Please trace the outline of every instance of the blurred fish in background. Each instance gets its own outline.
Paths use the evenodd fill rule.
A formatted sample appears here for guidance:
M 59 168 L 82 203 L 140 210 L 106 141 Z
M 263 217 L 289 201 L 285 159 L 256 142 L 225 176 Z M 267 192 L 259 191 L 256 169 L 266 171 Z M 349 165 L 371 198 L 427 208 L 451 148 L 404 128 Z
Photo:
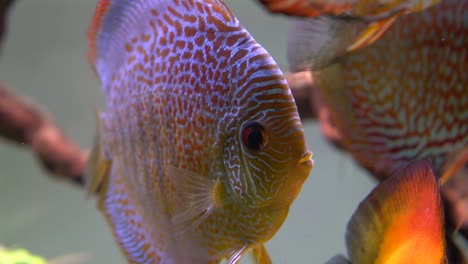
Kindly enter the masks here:
M 322 27 L 335 23 L 332 18 L 296 21 L 290 34 L 289 59 L 293 70 L 313 69 L 313 77 L 325 104 L 329 107 L 334 121 L 343 139 L 345 147 L 359 163 L 381 179 L 386 177 L 403 164 L 415 159 L 430 159 L 438 176 L 443 174 L 441 170 L 449 153 L 463 149 L 468 145 L 468 96 L 466 88 L 468 67 L 465 62 L 468 58 L 466 37 L 468 33 L 465 21 L 468 2 L 447 0 L 440 4 L 421 13 L 403 16 L 375 43 L 367 48 L 341 55 L 333 56 L 334 46 L 320 41 L 328 31 L 320 31 Z M 307 54 L 323 54 L 312 45 L 314 43 L 330 49 L 328 60 L 317 59 L 312 55 L 305 60 Z M 340 43 L 339 36 L 329 39 Z M 301 38 L 308 44 L 302 46 Z M 309 52 L 304 49 L 311 45 Z
M 380 179 L 388 177 L 394 170 L 415 159 L 429 159 L 433 165 L 435 173 L 440 177 L 447 171 L 455 171 L 466 162 L 466 155 L 458 155 L 462 161 L 452 162 L 454 169 L 448 163 L 450 157 L 463 152 L 468 146 L 468 110 L 467 73 L 468 47 L 466 38 L 468 30 L 465 20 L 467 19 L 468 1 L 445 0 L 440 4 L 421 13 L 403 16 L 375 43 L 367 48 L 333 57 L 333 46 L 320 41 L 329 36 L 322 36 L 331 31 L 321 31 L 322 28 L 334 23 L 341 25 L 344 21 L 336 21 L 331 18 L 303 19 L 295 21 L 290 35 L 289 58 L 293 70 L 298 71 L 312 69 L 313 78 L 323 101 L 330 110 L 332 118 L 342 138 L 345 147 L 359 163 Z M 325 60 L 322 53 L 316 51 L 327 47 L 331 49 Z M 338 36 L 328 39 L 334 42 L 342 41 Z M 312 43 L 323 44 L 323 47 L 315 47 Z
M 369 195 L 361 202 L 348 223 L 346 235 L 346 244 L 350 261 L 342 255 L 338 255 L 329 260 L 326 264 L 343 264 L 347 263 L 362 264 L 378 264 L 382 263 L 401 264 L 409 263 L 416 264 L 437 264 L 448 263 L 445 254 L 444 227 L 444 219 L 439 190 L 439 182 L 433 173 L 430 164 L 425 161 L 416 161 L 400 169 L 391 177 L 383 181 L 373 189 Z
M 375 44 L 361 50 L 350 52 L 343 48 L 353 42 L 356 28 L 366 27 L 367 21 L 352 21 L 320 13 L 313 16 L 322 15 L 314 19 L 304 18 L 294 19 L 289 36 L 288 56 L 291 72 L 312 71 L 314 83 L 317 87 L 320 96 L 333 113 L 333 119 L 348 150 L 352 152 L 361 164 L 380 178 L 384 178 L 393 171 L 387 167 L 401 168 L 399 162 L 405 163 L 415 158 L 432 158 L 437 175 L 442 175 L 441 170 L 449 156 L 460 152 L 468 146 L 468 93 L 466 89 L 467 33 L 467 17 L 468 1 L 445 0 L 423 12 L 401 16 L 395 23 Z M 457 162 L 457 168 L 464 162 Z M 301 15 L 291 12 L 287 14 Z
M 310 18 L 329 17 L 333 20 L 345 21 L 345 24 L 354 24 L 350 27 L 343 27 L 343 23 L 335 28 L 333 23 L 322 24 L 320 28 L 316 27 L 315 30 L 321 30 L 323 41 L 327 40 L 331 44 L 339 45 L 340 46 L 327 47 L 323 46 L 324 49 L 316 50 L 320 55 L 314 57 L 314 64 L 318 63 L 317 58 L 328 55 L 327 49 L 333 50 L 335 56 L 340 52 L 349 52 L 366 46 L 371 44 L 381 36 L 394 22 L 399 16 L 410 13 L 421 11 L 438 3 L 441 0 L 395 0 L 391 1 L 385 0 L 334 0 L 330 1 L 318 0 L 257 0 L 262 4 L 271 12 L 294 16 Z M 309 56 L 312 54 L 303 54 L 299 52 L 303 56 Z M 335 42 L 334 38 L 341 39 Z M 314 42 L 319 41 L 315 37 Z M 314 46 L 321 45 L 315 43 Z
M 131 263 L 216 263 L 223 258 L 234 264 L 251 249 L 257 263 L 272 263 L 263 244 L 273 237 L 287 216 L 290 205 L 296 198 L 313 166 L 312 154 L 306 146 L 303 129 L 293 98 L 283 74 L 270 55 L 252 38 L 222 1 L 159 0 L 137 1 L 100 0 L 89 30 L 89 60 L 100 80 L 107 102 L 106 112 L 98 115 L 98 134 L 89 165 L 89 192 L 99 191 L 98 208 L 104 213 L 123 252 Z
M 428 160 L 438 178 L 445 184 L 442 191 L 446 204 L 445 209 L 451 211 L 447 216 L 447 235 L 451 236 L 453 231 L 460 231 L 467 238 L 468 220 L 466 192 L 468 174 L 465 168 L 468 161 L 468 94 L 467 88 L 468 34 L 468 1 L 443 0 L 434 5 L 437 1 L 411 10 L 422 11 L 410 14 L 401 13 L 378 37 L 364 42 L 359 39 L 373 22 L 362 19 L 351 19 L 328 12 L 322 12 L 309 16 L 303 12 L 294 12 L 292 2 L 310 3 L 315 1 L 262 1 L 272 3 L 292 3 L 286 14 L 305 17 L 294 19 L 289 34 L 288 59 L 292 73 L 291 80 L 296 76 L 313 83 L 313 103 L 317 116 L 322 124 L 322 133 L 336 145 L 349 152 L 358 163 L 380 180 L 386 179 L 398 169 L 415 160 Z M 296 10 L 306 11 L 305 5 L 295 5 Z M 277 4 L 277 12 L 288 6 Z

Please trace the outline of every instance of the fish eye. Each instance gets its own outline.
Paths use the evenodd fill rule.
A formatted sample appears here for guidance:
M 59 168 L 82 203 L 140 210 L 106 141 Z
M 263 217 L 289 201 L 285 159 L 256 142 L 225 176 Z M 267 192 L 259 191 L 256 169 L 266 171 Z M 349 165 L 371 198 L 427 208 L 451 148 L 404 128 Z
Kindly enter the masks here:
M 242 141 L 243 143 L 248 149 L 257 151 L 262 149 L 266 144 L 266 136 L 265 131 L 262 125 L 257 122 L 251 122 L 244 127 L 242 133 Z

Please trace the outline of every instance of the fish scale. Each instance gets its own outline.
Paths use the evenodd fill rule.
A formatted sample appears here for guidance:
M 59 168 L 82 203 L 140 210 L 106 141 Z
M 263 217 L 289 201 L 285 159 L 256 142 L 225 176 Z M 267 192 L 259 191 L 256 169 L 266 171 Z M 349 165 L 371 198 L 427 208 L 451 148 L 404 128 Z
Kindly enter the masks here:
M 101 185 L 99 207 L 104 213 L 122 250 L 131 263 L 215 263 L 226 257 L 233 264 L 251 248 L 259 263 L 271 263 L 263 246 L 278 230 L 287 216 L 289 207 L 298 194 L 313 165 L 312 154 L 305 144 L 303 130 L 292 95 L 281 71 L 273 59 L 250 35 L 222 2 L 215 0 L 150 0 L 118 1 L 100 0 L 88 33 L 90 46 L 89 59 L 101 83 L 107 102 L 106 112 L 101 115 L 98 135 L 92 157 L 101 157 L 96 161 L 91 158 L 88 171 L 91 191 Z

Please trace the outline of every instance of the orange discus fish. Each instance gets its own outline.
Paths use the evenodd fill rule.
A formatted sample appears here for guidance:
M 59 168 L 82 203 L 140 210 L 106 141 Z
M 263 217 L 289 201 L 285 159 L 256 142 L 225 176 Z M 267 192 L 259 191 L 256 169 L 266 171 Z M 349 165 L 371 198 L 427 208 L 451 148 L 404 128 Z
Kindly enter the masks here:
M 330 16 L 350 22 L 367 22 L 365 27 L 360 28 L 355 34 L 353 41 L 346 46 L 346 51 L 352 51 L 366 46 L 371 44 L 381 36 L 394 22 L 396 18 L 404 14 L 421 11 L 440 2 L 440 0 L 330 0 L 257 0 L 262 4 L 272 13 L 280 13 L 292 16 L 311 18 L 316 18 L 322 16 Z M 328 28 L 332 33 L 328 34 L 342 34 L 339 32 L 333 33 L 334 28 Z
M 431 161 L 435 174 L 445 180 L 450 177 L 444 171 L 457 171 L 446 167 L 449 156 L 468 147 L 468 22 L 468 1 L 444 0 L 439 5 L 429 8 L 422 12 L 401 16 L 389 30 L 372 45 L 354 52 L 343 52 L 342 47 L 346 45 L 355 28 L 361 26 L 359 23 L 347 23 L 332 18 L 304 19 L 296 21 L 290 35 L 289 58 L 293 70 L 299 71 L 313 69 L 312 73 L 320 94 L 329 110 L 336 126 L 343 139 L 344 146 L 360 164 L 382 179 L 392 174 L 394 170 L 415 159 L 425 159 Z M 462 159 L 452 164 L 457 167 L 461 166 L 468 160 L 465 154 Z M 343 33 L 331 36 L 327 28 L 334 28 Z
M 217 263 L 223 259 L 235 264 L 248 251 L 253 253 L 258 263 L 272 263 L 263 245 L 274 236 L 286 218 L 290 206 L 299 193 L 313 166 L 312 154 L 306 146 L 303 129 L 292 94 L 282 73 L 272 58 L 241 25 L 223 2 L 215 0 L 100 0 L 89 30 L 89 60 L 101 83 L 107 102 L 106 111 L 98 116 L 99 123 L 95 146 L 88 167 L 88 185 L 91 193 L 99 189 L 98 207 L 104 214 L 123 252 L 130 263 Z
M 445 252 L 444 227 L 443 213 L 439 189 L 439 184 L 431 169 L 431 164 L 425 161 L 416 161 L 397 171 L 395 175 L 380 183 L 360 204 L 349 221 L 346 234 L 346 245 L 350 261 L 341 255 L 336 256 L 327 262 L 327 264 L 343 264 L 347 263 L 362 264 L 436 264 L 447 263 Z

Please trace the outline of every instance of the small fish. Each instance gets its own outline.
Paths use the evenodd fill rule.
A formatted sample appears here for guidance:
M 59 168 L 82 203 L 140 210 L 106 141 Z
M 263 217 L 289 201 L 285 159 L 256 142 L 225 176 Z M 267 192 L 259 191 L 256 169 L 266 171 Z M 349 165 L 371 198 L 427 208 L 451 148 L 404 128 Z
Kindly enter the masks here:
M 251 252 L 258 263 L 272 263 L 264 244 L 274 236 L 286 218 L 291 204 L 299 193 L 313 166 L 312 153 L 306 146 L 303 129 L 292 94 L 282 73 L 275 61 L 251 36 L 221 0 L 100 0 L 88 32 L 90 49 L 89 60 L 101 83 L 107 102 L 106 111 L 98 114 L 98 132 L 86 173 L 89 192 L 99 192 L 98 206 L 105 216 L 121 249 L 130 263 L 217 263 L 225 258 L 230 264 L 237 263 L 246 252 Z
M 323 102 L 328 108 L 345 147 L 360 165 L 368 169 L 374 175 L 382 179 L 392 174 L 394 170 L 415 159 L 423 159 L 431 161 L 436 175 L 448 180 L 449 175 L 444 175 L 445 171 L 458 171 L 446 167 L 450 153 L 461 151 L 468 146 L 468 63 L 468 26 L 467 21 L 468 1 L 444 0 L 438 5 L 419 13 L 410 14 L 400 17 L 388 31 L 372 45 L 354 52 L 344 52 L 340 47 L 346 46 L 347 32 L 352 32 L 354 26 L 329 18 L 296 20 L 289 47 L 291 68 L 297 71 L 312 69 L 313 77 Z M 329 36 L 330 32 L 326 29 L 333 26 L 342 27 L 344 34 L 337 37 Z M 458 167 L 465 163 L 460 161 L 450 165 Z
M 444 221 L 438 181 L 431 169 L 431 164 L 425 161 L 416 161 L 397 171 L 395 175 L 382 182 L 361 202 L 348 223 L 346 234 L 346 245 L 350 261 L 341 255 L 336 256 L 327 262 L 327 264 L 378 264 L 382 263 L 401 264 L 409 263 L 416 264 L 437 264 L 448 263 L 445 254 Z
M 377 40 L 394 22 L 399 16 L 410 13 L 419 12 L 440 2 L 440 0 L 394 0 L 390 1 L 386 0 L 336 0 L 332 1 L 316 0 L 257 0 L 262 4 L 272 13 L 280 13 L 292 16 L 309 18 L 315 18 L 322 17 L 341 20 L 342 23 L 361 24 L 358 28 L 353 26 L 353 41 L 345 47 L 345 51 L 353 51 L 371 44 Z M 328 34 L 334 37 L 350 33 L 344 31 L 339 28 L 330 27 Z

